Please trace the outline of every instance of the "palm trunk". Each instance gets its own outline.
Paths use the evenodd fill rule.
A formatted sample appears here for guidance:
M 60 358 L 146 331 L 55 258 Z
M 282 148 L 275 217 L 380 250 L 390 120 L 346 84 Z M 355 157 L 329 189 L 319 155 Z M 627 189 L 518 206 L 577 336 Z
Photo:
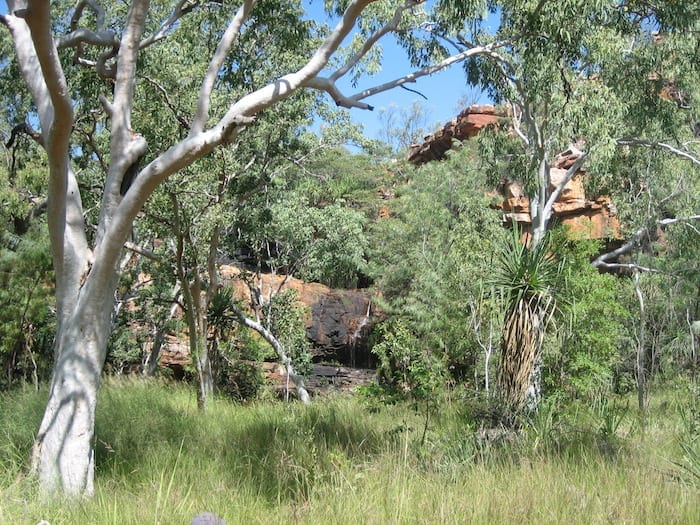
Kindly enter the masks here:
M 506 405 L 517 411 L 526 406 L 530 409 L 536 409 L 540 398 L 539 391 L 540 378 L 538 376 L 541 363 L 541 349 L 544 333 L 542 319 L 545 314 L 541 310 L 538 298 L 521 299 L 508 313 L 506 317 L 501 345 L 501 361 L 499 383 L 501 396 Z

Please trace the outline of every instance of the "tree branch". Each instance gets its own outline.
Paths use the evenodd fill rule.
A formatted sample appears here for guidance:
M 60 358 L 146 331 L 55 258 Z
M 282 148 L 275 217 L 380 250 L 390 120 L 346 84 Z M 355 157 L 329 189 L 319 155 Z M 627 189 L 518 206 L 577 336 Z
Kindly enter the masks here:
M 371 49 L 377 42 L 381 38 L 387 34 L 396 30 L 406 10 L 422 2 L 410 0 L 406 0 L 403 4 L 396 9 L 391 20 L 367 39 L 360 50 L 349 58 L 344 65 L 329 76 L 329 81 L 334 82 L 349 72 Z
M 135 88 L 135 81 L 140 38 L 143 32 L 149 5 L 148 0 L 135 0 L 128 11 L 126 25 L 119 48 L 113 102 L 106 105 L 112 124 L 110 143 L 110 164 L 103 195 L 96 244 L 97 248 L 104 237 L 107 218 L 111 216 L 114 209 L 120 201 L 122 182 L 126 172 L 146 153 L 147 145 L 143 137 L 134 133 L 131 128 L 131 118 Z
M 141 42 L 139 48 L 143 49 L 167 37 L 168 33 L 172 30 L 179 20 L 184 16 L 195 9 L 199 3 L 197 0 L 180 0 L 176 5 L 170 17 L 162 23 L 160 28 L 152 35 Z
M 115 33 L 110 30 L 103 30 L 93 31 L 83 28 L 77 28 L 70 33 L 56 38 L 55 43 L 58 49 L 74 48 L 79 48 L 84 44 L 89 44 L 102 47 L 117 47 L 119 42 Z M 79 54 L 78 49 L 76 49 L 76 54 Z
M 433 74 L 459 62 L 463 61 L 470 57 L 489 54 L 493 50 L 506 44 L 506 42 L 497 42 L 483 46 L 476 46 L 460 53 L 449 57 L 436 64 L 425 67 L 404 76 L 383 84 L 359 92 L 346 98 L 351 101 L 356 102 L 368 97 L 403 85 L 407 83 L 413 83 L 419 78 Z
M 121 246 L 128 236 L 131 223 L 147 199 L 161 182 L 174 173 L 185 167 L 223 143 L 232 141 L 247 125 L 254 121 L 254 115 L 276 103 L 285 99 L 301 88 L 322 69 L 354 26 L 355 22 L 367 5 L 376 0 L 351 0 L 348 5 L 341 20 L 304 66 L 296 72 L 288 74 L 249 94 L 232 104 L 218 123 L 207 131 L 197 131 L 198 125 L 203 129 L 206 121 L 204 108 L 208 108 L 208 100 L 209 88 L 204 86 L 200 92 L 200 102 L 203 106 L 199 109 L 195 118 L 200 120 L 201 124 L 192 126 L 188 137 L 175 144 L 152 161 L 140 171 L 129 191 L 120 202 L 116 211 L 107 227 L 109 231 L 104 235 L 114 235 Z M 114 243 L 104 243 L 112 246 L 102 246 L 110 253 L 101 253 L 101 256 L 116 257 L 110 252 L 115 249 Z
M 164 87 L 156 81 L 147 76 L 140 76 L 154 87 L 162 96 L 166 105 L 172 112 L 178 122 L 183 129 L 190 130 L 190 124 L 186 118 L 180 114 L 175 106 L 171 100 L 169 95 Z
M 615 263 L 609 261 L 632 252 L 643 235 L 649 232 L 650 226 L 644 226 L 633 233 L 631 237 L 621 246 L 613 251 L 602 254 L 591 262 L 592 266 L 599 268 L 606 268 L 610 269 L 621 268 L 636 269 L 640 271 L 650 272 L 659 271 L 649 268 L 640 266 L 634 263 Z M 685 218 L 670 218 L 658 220 L 654 222 L 654 226 L 665 226 L 679 222 L 688 222 L 696 220 L 700 220 L 700 215 L 693 215 Z
M 568 169 L 565 175 L 550 195 L 544 207 L 544 212 L 545 216 L 549 215 L 554 204 L 561 194 L 565 186 L 570 182 L 586 160 L 588 156 L 588 153 L 582 153 L 579 157 Z
M 246 0 L 238 10 L 224 33 L 211 60 L 200 89 L 196 113 L 192 121 L 190 132 L 191 135 L 201 132 L 204 128 L 209 117 L 209 109 L 211 94 L 219 71 L 232 45 L 237 39 L 243 24 L 248 17 L 257 0 Z
M 24 134 L 31 138 L 38 144 L 43 147 L 44 143 L 43 139 L 40 133 L 33 129 L 31 125 L 27 123 L 21 123 L 14 127 L 11 131 L 11 135 L 4 147 L 8 149 L 14 145 L 16 139 L 19 134 Z
M 151 251 L 137 245 L 137 244 L 128 241 L 124 243 L 124 248 L 137 254 L 159 263 L 162 263 L 163 261 L 158 255 Z
M 90 253 L 87 246 L 80 194 L 69 160 L 69 144 L 73 123 L 72 103 L 51 33 L 51 22 L 48 2 L 28 2 L 24 0 L 7 0 L 8 14 L 2 15 L 0 19 L 8 28 L 13 40 L 19 69 L 36 106 L 41 128 L 42 143 L 47 153 L 49 166 L 48 203 L 47 207 L 49 235 L 51 242 L 56 281 L 56 298 L 59 324 L 70 314 L 77 300 L 82 275 L 87 267 Z
M 258 90 L 244 97 L 232 105 L 217 127 L 225 127 L 237 116 L 252 116 L 278 102 L 287 98 L 299 88 L 303 87 L 323 69 L 342 42 L 352 29 L 364 9 L 371 3 L 378 0 L 352 0 L 348 4 L 342 17 L 332 32 L 322 43 L 310 59 L 300 70 L 286 75 Z
M 114 78 L 116 72 L 114 68 L 107 65 L 108 61 L 117 55 L 119 43 L 116 33 L 111 30 L 104 30 L 104 10 L 95 0 L 80 0 L 76 6 L 70 25 L 71 32 L 67 35 L 54 39 L 58 49 L 63 49 L 71 47 L 75 48 L 73 59 L 74 63 L 95 68 L 99 76 L 103 78 Z M 78 27 L 83 12 L 87 7 L 94 12 L 96 19 L 96 31 L 92 31 Z M 84 43 L 109 48 L 98 56 L 97 62 L 89 60 L 83 57 Z
M 355 108 L 372 111 L 374 110 L 374 106 L 357 100 L 353 97 L 345 96 L 331 79 L 322 77 L 316 77 L 309 79 L 306 83 L 306 87 L 327 92 L 331 97 L 337 106 L 348 108 Z
M 291 378 L 296 388 L 298 397 L 303 404 L 310 404 L 310 397 L 305 387 L 303 377 L 297 374 L 294 369 L 291 358 L 287 354 L 283 346 L 275 336 L 266 328 L 260 323 L 246 316 L 238 306 L 232 303 L 232 308 L 239 322 L 243 325 L 254 330 L 264 338 L 273 348 L 276 352 L 280 360 L 285 367 L 289 378 Z
M 696 166 L 700 166 L 700 159 L 687 151 L 681 150 L 664 142 L 652 141 L 631 137 L 621 137 L 616 139 L 617 145 L 626 145 L 647 147 L 653 149 L 663 149 L 677 156 L 689 161 Z

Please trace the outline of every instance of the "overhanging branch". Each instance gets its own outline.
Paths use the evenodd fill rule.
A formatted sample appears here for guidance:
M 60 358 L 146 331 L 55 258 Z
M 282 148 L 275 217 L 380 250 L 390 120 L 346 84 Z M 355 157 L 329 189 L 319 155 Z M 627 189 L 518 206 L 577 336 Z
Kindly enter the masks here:
M 631 137 L 621 137 L 616 139 L 617 144 L 620 145 L 639 146 L 646 147 L 653 149 L 660 149 L 665 150 L 679 157 L 689 161 L 696 166 L 700 166 L 700 159 L 692 153 L 678 148 L 666 143 L 658 141 L 652 141 Z
M 143 49 L 167 37 L 167 36 L 174 28 L 181 18 L 195 9 L 199 3 L 197 0 L 180 0 L 176 5 L 168 19 L 164 21 L 156 32 L 149 37 L 141 41 L 139 48 Z
M 610 262 L 621 256 L 633 252 L 637 246 L 640 239 L 649 232 L 650 226 L 644 226 L 633 233 L 627 241 L 620 247 L 612 251 L 602 254 L 592 261 L 591 265 L 597 268 L 614 269 L 624 268 L 647 272 L 658 272 L 658 270 L 648 267 L 644 267 L 634 263 L 624 263 Z M 654 226 L 665 226 L 681 222 L 688 222 L 700 220 L 700 215 L 694 215 L 684 218 L 670 218 L 658 220 L 654 222 Z
M 381 38 L 387 34 L 396 30 L 406 10 L 417 5 L 421 1 L 407 0 L 399 7 L 395 11 L 391 20 L 368 38 L 358 52 L 349 57 L 343 66 L 330 75 L 329 80 L 333 83 L 349 72 L 371 49 L 377 42 Z
M 377 86 L 363 90 L 351 96 L 343 95 L 334 80 L 333 76 L 327 78 L 315 76 L 305 82 L 305 87 L 326 91 L 333 99 L 338 106 L 372 110 L 374 106 L 360 101 L 366 98 L 398 87 L 403 87 L 408 83 L 414 83 L 419 78 L 433 74 L 473 56 L 486 55 L 492 53 L 494 49 L 504 46 L 508 42 L 503 41 L 481 46 L 476 46 L 455 55 L 448 57 L 436 64 L 430 65 L 403 76 Z
M 196 113 L 192 121 L 191 134 L 200 133 L 204 128 L 209 116 L 209 109 L 211 94 L 218 74 L 232 45 L 237 39 L 243 25 L 244 24 L 257 0 L 246 0 L 236 13 L 222 36 L 209 65 L 201 86 L 198 101 Z
M 303 378 L 295 372 L 291 359 L 287 354 L 283 346 L 270 330 L 269 330 L 259 322 L 250 318 L 236 305 L 232 303 L 232 308 L 240 324 L 252 329 L 264 338 L 274 349 L 283 365 L 285 366 L 288 376 L 292 380 L 295 385 L 299 399 L 304 404 L 310 404 L 310 398 L 305 386 Z

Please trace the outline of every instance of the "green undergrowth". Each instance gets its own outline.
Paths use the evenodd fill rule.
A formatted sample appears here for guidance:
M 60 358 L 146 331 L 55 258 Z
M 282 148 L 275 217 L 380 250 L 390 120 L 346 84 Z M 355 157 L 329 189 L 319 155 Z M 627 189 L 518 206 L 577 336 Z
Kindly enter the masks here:
M 693 477 L 698 425 L 696 407 L 683 389 L 655 396 L 644 428 L 625 399 L 580 404 L 552 402 L 544 406 L 538 415 L 522 421 L 518 433 L 494 432 L 484 426 L 483 406 L 463 396 L 452 395 L 440 401 L 426 428 L 424 415 L 409 404 L 368 404 L 363 398 L 343 397 L 318 400 L 310 407 L 274 402 L 242 405 L 216 399 L 207 414 L 198 414 L 193 388 L 160 382 L 109 380 L 101 389 L 96 428 L 96 493 L 93 499 L 75 502 L 40 501 L 35 481 L 26 473 L 26 463 L 47 394 L 23 390 L 0 394 L 0 523 L 34 524 L 43 518 L 53 525 L 64 523 L 117 524 L 187 524 L 196 513 L 210 510 L 231 523 L 354 523 L 695 523 L 700 505 L 700 486 Z

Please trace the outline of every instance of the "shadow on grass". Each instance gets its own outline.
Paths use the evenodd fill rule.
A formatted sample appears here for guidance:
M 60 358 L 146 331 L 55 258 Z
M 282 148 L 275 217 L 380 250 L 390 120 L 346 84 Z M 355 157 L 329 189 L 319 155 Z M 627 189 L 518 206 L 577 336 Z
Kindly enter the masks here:
M 153 483 L 157 470 L 176 469 L 175 478 L 179 483 L 221 486 L 262 497 L 273 503 L 281 499 L 306 500 L 316 483 L 328 481 L 339 469 L 361 465 L 377 455 L 390 450 L 395 440 L 386 429 L 391 422 L 367 414 L 360 405 L 341 401 L 332 401 L 305 407 L 295 404 L 236 405 L 219 400 L 207 414 L 200 414 L 173 401 L 185 391 L 165 385 L 158 388 L 148 387 L 110 388 L 102 395 L 98 411 L 96 429 L 96 465 L 99 478 L 116 480 L 121 478 L 126 485 L 135 482 Z
M 604 405 L 572 408 L 559 402 L 555 399 L 542 404 L 537 412 L 515 416 L 504 414 L 504 409 L 490 398 L 473 396 L 460 400 L 439 430 L 440 435 L 432 441 L 432 448 L 422 452 L 425 463 L 433 470 L 442 466 L 451 470 L 456 465 L 470 467 L 476 464 L 499 466 L 515 465 L 543 459 L 562 461 L 573 464 L 598 460 L 609 463 L 626 460 L 630 453 L 629 437 L 634 431 L 634 419 L 625 406 Z
M 45 387 L 38 392 L 27 386 L 7 392 L 0 393 L 0 468 L 15 473 L 19 472 L 28 462 L 35 436 L 45 408 L 48 394 Z

